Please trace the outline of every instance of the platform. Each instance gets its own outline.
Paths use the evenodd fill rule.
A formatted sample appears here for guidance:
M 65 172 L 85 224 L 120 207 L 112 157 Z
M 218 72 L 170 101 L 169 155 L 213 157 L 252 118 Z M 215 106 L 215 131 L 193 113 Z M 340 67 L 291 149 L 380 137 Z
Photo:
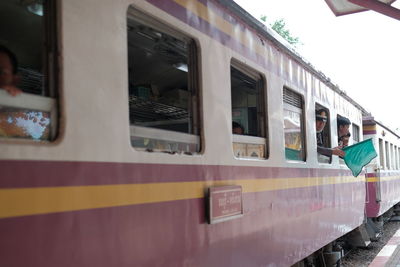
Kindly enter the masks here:
M 370 267 L 391 267 L 400 266 L 400 230 L 398 230 L 381 250 L 369 266 Z

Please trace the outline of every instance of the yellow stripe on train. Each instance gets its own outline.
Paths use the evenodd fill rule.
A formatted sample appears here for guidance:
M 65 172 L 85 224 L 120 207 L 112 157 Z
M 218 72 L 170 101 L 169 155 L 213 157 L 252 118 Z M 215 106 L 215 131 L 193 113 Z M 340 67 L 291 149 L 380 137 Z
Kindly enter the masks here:
M 368 182 L 374 182 L 383 181 L 381 182 L 387 181 L 391 181 L 400 179 L 400 176 L 384 176 L 379 178 L 379 177 L 374 176 L 372 177 L 367 177 L 366 180 Z
M 290 189 L 324 185 L 361 182 L 365 181 L 364 177 L 355 178 L 351 176 L 345 176 L 343 177 L 326 177 L 320 178 L 316 177 L 300 178 L 253 179 L 249 180 L 234 180 L 212 181 L 158 183 L 142 184 L 79 186 L 49 187 L 0 189 L 0 218 L 71 211 L 123 206 L 179 200 L 190 199 L 203 198 L 205 189 L 211 186 L 226 185 L 241 185 L 244 193 Z
M 365 125 L 364 127 L 363 125 L 363 130 L 366 131 L 372 131 L 376 130 L 376 125 Z

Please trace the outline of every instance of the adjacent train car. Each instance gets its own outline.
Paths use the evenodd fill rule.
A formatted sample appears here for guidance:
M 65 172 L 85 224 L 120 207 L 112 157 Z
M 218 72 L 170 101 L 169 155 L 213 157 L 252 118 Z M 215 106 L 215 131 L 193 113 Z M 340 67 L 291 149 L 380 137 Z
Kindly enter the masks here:
M 364 139 L 372 139 L 378 155 L 366 168 L 367 189 L 366 210 L 366 214 L 368 217 L 377 219 L 390 209 L 400 201 L 400 136 L 389 128 L 378 121 L 373 117 L 370 116 L 363 119 L 363 131 Z
M 1 42 L 18 55 L 23 94 L 14 97 L 0 89 L 0 264 L 4 266 L 291 266 L 357 228 L 364 221 L 365 181 L 363 176 L 354 177 L 340 159 L 317 155 L 315 109 L 325 108 L 328 112 L 324 146 L 331 147 L 338 145 L 336 121 L 339 116 L 349 117 L 353 124 L 355 141 L 362 139 L 362 108 L 342 92 L 287 45 L 278 36 L 231 1 L 201 0 L 108 0 L 28 1 L 2 0 L 0 7 Z

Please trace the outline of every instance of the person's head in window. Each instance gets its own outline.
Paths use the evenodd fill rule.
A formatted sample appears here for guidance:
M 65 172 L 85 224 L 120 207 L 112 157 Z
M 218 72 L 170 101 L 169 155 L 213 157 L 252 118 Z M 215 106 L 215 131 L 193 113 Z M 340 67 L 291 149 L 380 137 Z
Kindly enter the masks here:
M 333 155 L 344 157 L 346 152 L 342 151 L 340 146 L 332 148 L 327 147 L 326 143 L 324 141 L 324 134 L 321 132 L 323 131 L 325 126 L 328 119 L 328 111 L 322 108 L 316 111 L 316 116 L 317 146 L 317 151 L 318 153 L 323 155 L 329 157 Z
M 349 134 L 348 132 L 346 135 L 342 136 L 339 140 L 339 145 L 342 145 L 344 147 L 348 146 L 349 140 L 351 136 L 350 132 Z
M 316 112 L 316 129 L 317 133 L 322 132 L 326 124 L 327 120 L 327 111 L 324 109 L 318 109 Z
M 232 133 L 234 134 L 243 135 L 244 133 L 244 127 L 240 124 L 234 121 L 232 123 Z
M 349 127 L 351 123 L 349 119 L 345 117 L 338 115 L 337 121 L 338 131 L 338 136 L 339 140 L 343 137 L 349 134 Z
M 4 46 L 0 45 L 0 88 L 6 90 L 10 94 L 14 96 L 22 92 L 17 86 L 17 81 L 18 83 L 19 78 L 17 74 L 18 68 L 18 63 L 17 58 L 13 52 Z

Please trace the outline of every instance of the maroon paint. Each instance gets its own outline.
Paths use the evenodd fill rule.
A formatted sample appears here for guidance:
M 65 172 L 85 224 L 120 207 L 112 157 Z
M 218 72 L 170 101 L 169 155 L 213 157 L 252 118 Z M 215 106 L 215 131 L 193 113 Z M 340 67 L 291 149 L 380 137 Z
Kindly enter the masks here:
M 2 219 L 0 221 L 0 258 L 3 266 L 53 267 L 82 266 L 120 266 L 264 266 L 272 262 L 279 266 L 289 266 L 323 246 L 361 224 L 363 217 L 364 196 L 362 183 L 327 185 L 316 187 L 244 194 L 244 217 L 213 225 L 205 224 L 205 199 L 197 199 L 109 208 Z
M 367 192 L 368 194 L 366 204 L 366 212 L 368 217 L 379 217 L 400 201 L 400 179 L 395 179 L 397 180 L 393 180 L 374 182 L 367 182 Z M 386 177 L 400 175 L 400 172 L 382 172 L 378 173 L 371 173 L 367 174 L 367 177 L 377 177 L 378 179 L 382 177 Z M 378 191 L 380 197 L 379 202 L 376 197 Z
M 336 16 L 339 16 L 352 14 L 362 12 L 368 10 L 364 8 L 360 8 L 360 10 L 352 11 L 345 11 L 347 12 L 341 11 L 335 8 L 334 4 L 331 2 L 334 0 L 325 0 L 327 4 Z
M 363 135 L 370 135 L 378 133 L 375 131 L 377 130 L 363 130 Z
M 376 185 L 377 187 L 377 183 L 375 182 L 368 182 L 367 185 L 367 192 L 368 196 L 365 197 L 367 198 L 366 205 L 366 213 L 367 217 L 377 217 L 379 216 L 380 204 L 377 200 L 376 196 L 377 190 Z
M 394 7 L 393 7 L 389 4 L 384 3 L 376 0 L 347 0 L 350 2 L 359 6 L 361 6 L 377 12 L 388 16 L 398 20 L 400 20 L 400 10 Z
M 351 175 L 350 171 L 346 170 L 328 169 L 316 169 L 296 168 L 264 167 L 223 166 L 209 165 L 194 165 L 160 164 L 120 163 L 100 162 L 76 162 L 54 161 L 36 161 L 0 160 L 0 188 L 40 187 L 94 185 L 123 184 L 145 183 L 176 182 L 222 180 L 276 178 L 292 178 L 334 176 L 342 175 L 347 176 Z

